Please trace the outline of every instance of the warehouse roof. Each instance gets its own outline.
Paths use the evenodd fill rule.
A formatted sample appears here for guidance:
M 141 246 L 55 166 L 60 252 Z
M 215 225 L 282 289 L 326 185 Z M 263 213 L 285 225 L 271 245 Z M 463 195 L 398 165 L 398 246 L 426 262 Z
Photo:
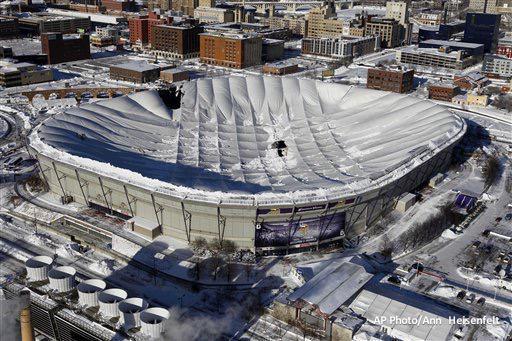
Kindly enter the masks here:
M 302 301 L 315 307 L 323 314 L 329 316 L 333 313 L 352 296 L 356 293 L 374 276 L 367 272 L 363 266 L 342 260 L 336 260 L 331 263 L 314 277 L 286 298 L 290 301 L 300 305 Z

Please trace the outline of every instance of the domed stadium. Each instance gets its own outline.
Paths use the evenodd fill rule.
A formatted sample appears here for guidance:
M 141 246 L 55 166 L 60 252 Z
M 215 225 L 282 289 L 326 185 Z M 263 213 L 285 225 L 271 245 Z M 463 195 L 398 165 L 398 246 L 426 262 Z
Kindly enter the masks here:
M 178 109 L 172 109 L 167 97 L 160 91 L 151 90 L 99 101 L 64 110 L 43 122 L 30 136 L 30 148 L 37 156 L 50 191 L 88 206 L 114 213 L 126 219 L 137 217 L 159 225 L 163 234 L 186 242 L 200 237 L 234 241 L 239 247 L 249 248 L 261 254 L 296 251 L 334 245 L 358 236 L 394 207 L 399 196 L 414 189 L 448 166 L 454 146 L 467 130 L 464 121 L 443 107 L 415 97 L 308 79 L 266 76 L 232 76 L 190 81 L 183 86 Z

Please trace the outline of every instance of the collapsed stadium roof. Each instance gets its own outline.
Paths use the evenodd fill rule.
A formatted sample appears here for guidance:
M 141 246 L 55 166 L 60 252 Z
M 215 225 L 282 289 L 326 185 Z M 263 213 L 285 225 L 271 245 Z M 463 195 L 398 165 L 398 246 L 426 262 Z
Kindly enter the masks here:
M 156 91 L 147 91 L 72 108 L 49 119 L 31 137 L 31 146 L 39 152 L 56 160 L 156 191 L 203 201 L 246 204 L 265 204 L 327 200 L 361 192 L 401 176 L 451 144 L 465 132 L 465 125 L 462 119 L 436 104 L 410 96 L 358 88 L 308 79 L 262 76 L 230 76 L 212 79 L 201 79 L 184 84 L 181 109 L 169 110 Z

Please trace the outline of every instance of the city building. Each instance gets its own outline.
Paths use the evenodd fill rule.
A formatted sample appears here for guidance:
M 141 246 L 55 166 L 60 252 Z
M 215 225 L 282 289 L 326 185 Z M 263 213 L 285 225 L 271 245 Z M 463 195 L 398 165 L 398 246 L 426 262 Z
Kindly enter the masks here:
M 404 26 L 409 23 L 409 0 L 407 1 L 386 1 L 386 10 L 385 19 L 393 19 L 397 21 Z
M 53 73 L 51 69 L 40 67 L 34 64 L 21 62 L 23 63 L 14 63 L 5 65 L 0 68 L 0 85 L 6 87 L 18 86 L 53 81 Z
M 64 35 L 61 33 L 46 33 L 41 35 L 42 52 L 47 55 L 48 64 L 56 64 L 73 61 L 87 59 L 91 59 L 90 50 L 90 40 L 88 34 L 72 35 Z
M 438 26 L 420 26 L 418 34 L 418 41 L 420 42 L 426 40 L 432 39 L 443 40 L 450 40 L 454 34 L 459 33 L 464 31 L 465 25 L 465 21 L 455 21 L 450 23 L 445 24 L 441 24 Z
M 328 0 L 322 6 L 313 8 L 309 12 L 307 16 L 308 23 L 307 28 L 307 37 L 312 38 L 334 38 L 342 35 L 344 26 L 343 21 L 337 18 L 334 1 Z
M 262 39 L 259 35 L 239 34 L 234 34 L 212 33 L 209 32 L 200 34 L 200 59 L 202 63 L 233 68 L 241 69 L 261 64 L 262 60 Z
M 341 36 L 338 38 L 304 38 L 302 41 L 302 53 L 305 54 L 318 55 L 345 60 L 349 61 L 356 57 L 375 52 L 380 50 L 380 36 L 377 35 L 373 36 L 357 37 L 345 36 Z
M 394 19 L 371 18 L 371 20 L 366 22 L 365 29 L 365 35 L 380 35 L 381 39 L 381 46 L 384 48 L 391 48 L 396 47 L 400 45 L 400 37 L 401 27 L 399 24 L 399 22 Z
M 88 4 L 76 3 L 70 3 L 69 6 L 69 10 L 74 11 L 88 13 L 105 13 L 107 9 L 103 6 L 99 5 Z
M 453 83 L 461 89 L 466 90 L 480 90 L 484 87 L 490 84 L 489 79 L 483 74 L 479 72 L 472 71 L 467 74 L 463 75 L 458 75 L 454 76 Z
M 139 62 L 133 61 L 131 62 L 123 63 L 118 65 L 114 65 L 110 66 L 110 78 L 116 80 L 126 81 L 136 83 L 144 83 L 153 82 L 160 78 L 160 66 L 147 63 L 148 62 Z
M 485 107 L 488 105 L 489 101 L 489 96 L 485 95 L 480 95 L 473 93 L 469 93 L 465 94 L 460 94 L 452 98 L 452 99 L 451 103 L 463 106 L 468 106 Z
M 437 26 L 441 25 L 443 18 L 443 13 L 441 12 L 423 12 L 418 14 L 415 18 L 416 22 L 417 22 L 421 25 L 430 26 Z
M 21 32 L 37 35 L 50 32 L 55 33 L 61 33 L 65 34 L 72 33 L 76 33 L 80 30 L 88 31 L 91 27 L 91 20 L 88 18 L 80 18 L 70 17 L 44 12 L 40 12 L 36 13 L 30 13 L 29 15 L 25 15 L 18 18 L 19 28 Z
M 208 7 L 198 6 L 194 11 L 193 17 L 198 20 L 199 23 L 209 24 L 216 23 L 225 23 L 234 22 L 234 11 L 228 8 L 222 8 Z
M 421 48 L 429 48 L 442 49 L 452 51 L 464 51 L 467 55 L 482 58 L 484 53 L 484 44 L 471 43 L 455 41 L 448 41 L 442 40 L 430 39 L 423 41 L 419 42 L 418 46 Z
M 398 68 L 394 69 L 390 68 L 368 68 L 367 84 L 367 88 L 377 90 L 390 91 L 398 93 L 407 93 L 412 91 L 414 83 L 414 70 L 408 69 L 410 70 Z
M 170 68 L 172 69 L 161 70 L 160 73 L 160 79 L 168 83 L 172 83 L 182 81 L 188 81 L 190 78 L 189 71 L 187 70 L 182 69 L 178 68 Z
M 483 72 L 490 77 L 497 78 L 507 78 L 512 77 L 512 59 L 503 56 L 486 54 L 484 58 L 482 69 Z
M 439 83 L 433 84 L 428 85 L 429 99 L 451 102 L 454 97 L 460 94 L 460 89 L 458 86 L 451 83 Z
M 0 59 L 6 59 L 13 58 L 14 56 L 13 51 L 11 47 L 8 47 L 0 46 Z
M 8 38 L 15 37 L 19 34 L 18 19 L 19 18 L 8 16 L 0 16 L 0 38 Z
M 172 1 L 170 0 L 148 0 L 148 11 L 152 12 L 158 9 L 164 11 L 168 11 L 172 9 Z
M 194 16 L 194 11 L 199 5 L 199 1 L 197 0 L 174 0 L 176 1 L 171 1 L 171 6 L 173 11 L 181 12 L 185 15 L 192 17 Z
M 499 34 L 499 30 L 501 19 L 501 15 L 477 13 L 467 13 L 463 41 L 471 43 L 483 44 L 485 53 L 491 53 L 495 51 L 498 44 Z
M 121 34 L 122 28 L 119 26 L 115 26 L 110 25 L 106 26 L 100 26 L 96 27 L 95 32 L 98 36 L 102 37 L 111 38 L 115 41 L 117 41 L 121 38 Z
M 508 58 L 512 58 L 512 35 L 506 35 L 506 36 L 500 39 L 499 39 L 497 47 L 496 54 L 501 55 L 502 55 Z
M 153 27 L 159 25 L 170 23 L 170 18 L 168 17 L 164 19 L 154 12 L 151 12 L 147 15 L 142 15 L 134 17 L 128 19 L 128 23 L 130 35 L 130 41 L 132 44 L 145 45 L 152 41 L 152 37 Z
M 262 40 L 262 51 L 261 53 L 263 62 L 271 62 L 283 58 L 284 52 L 284 40 L 264 38 Z
M 257 35 L 263 38 L 284 40 L 288 40 L 291 36 L 291 31 L 285 28 L 279 29 L 272 29 L 267 25 L 260 23 L 237 23 L 233 22 L 231 23 L 221 23 L 209 25 L 204 28 L 206 32 L 222 34 L 240 34 Z
M 470 66 L 475 64 L 481 60 L 481 57 L 473 56 L 468 56 L 465 51 L 450 51 L 449 49 L 421 48 L 411 46 L 397 51 L 396 58 L 400 63 L 408 65 L 421 65 L 430 67 L 434 67 L 450 69 L 462 70 Z
M 203 28 L 199 26 L 185 25 L 158 25 L 153 27 L 151 47 L 155 55 L 163 57 L 181 59 L 181 60 L 193 58 L 197 58 L 199 55 L 199 34 L 203 32 Z
M 128 12 L 133 11 L 137 8 L 136 7 L 135 1 L 131 0 L 101 0 L 101 3 L 104 8 L 108 11 L 119 12 Z
M 486 13 L 496 13 L 497 2 L 499 1 L 495 0 L 470 0 L 469 3 L 469 7 L 468 9 L 475 12 Z
M 113 38 L 111 37 L 101 36 L 97 34 L 91 34 L 90 37 L 90 41 L 91 45 L 98 47 L 104 47 L 112 45 L 114 45 L 118 42 Z
M 298 64 L 294 63 L 284 62 L 275 62 L 273 63 L 266 63 L 263 67 L 262 71 L 264 74 L 279 75 L 279 76 L 291 74 L 298 72 L 299 70 Z
M 260 18 L 259 22 L 263 24 L 267 25 L 272 29 L 289 29 L 294 36 L 307 36 L 308 21 L 304 15 L 300 14 L 294 14 L 278 15 L 271 11 L 267 17 Z

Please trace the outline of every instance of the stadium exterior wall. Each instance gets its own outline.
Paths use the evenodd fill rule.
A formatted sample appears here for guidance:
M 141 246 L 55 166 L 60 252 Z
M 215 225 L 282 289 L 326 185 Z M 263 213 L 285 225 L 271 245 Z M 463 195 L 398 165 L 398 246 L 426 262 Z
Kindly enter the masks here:
M 152 192 L 146 189 L 67 164 L 49 158 L 35 149 L 30 148 L 39 160 L 41 173 L 48 183 L 50 191 L 62 196 L 63 194 L 72 196 L 74 201 L 87 205 L 91 203 L 110 209 L 127 216 L 131 216 L 129 200 L 134 215 L 160 223 L 162 227 L 163 234 L 184 241 L 191 241 L 198 237 L 226 239 L 233 240 L 240 248 L 248 248 L 261 254 L 310 249 L 354 239 L 380 218 L 394 208 L 398 196 L 417 187 L 439 172 L 447 168 L 450 163 L 453 148 L 461 138 L 463 134 L 435 155 L 424 155 L 425 161 L 401 177 L 381 187 L 362 192 L 355 197 L 340 198 L 337 202 L 316 202 L 294 206 L 287 205 L 263 207 L 227 205 L 222 203 L 218 205 L 176 198 L 157 192 Z M 317 224 L 320 232 L 326 220 L 334 217 L 343 219 L 343 233 L 321 240 L 307 240 L 290 245 L 290 231 L 288 231 L 288 243 L 284 245 L 258 245 L 256 230 L 263 225 L 268 226 L 293 222 L 295 229 L 305 229 L 307 234 L 308 227 Z M 312 222 L 301 226 L 300 221 Z

